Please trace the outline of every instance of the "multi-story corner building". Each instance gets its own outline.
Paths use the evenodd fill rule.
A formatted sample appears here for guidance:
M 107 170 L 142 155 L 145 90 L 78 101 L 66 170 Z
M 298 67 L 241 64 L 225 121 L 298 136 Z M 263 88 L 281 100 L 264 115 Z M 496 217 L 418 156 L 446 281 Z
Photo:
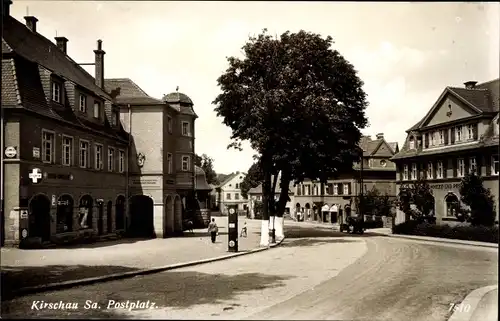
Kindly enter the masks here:
M 498 184 L 499 162 L 499 127 L 500 81 L 498 79 L 480 84 L 474 81 L 466 82 L 464 88 L 446 87 L 435 103 L 421 120 L 407 131 L 407 138 L 400 152 L 391 159 L 397 164 L 397 192 L 403 184 L 411 183 L 420 178 L 426 179 L 432 188 L 435 202 L 435 214 L 437 222 L 455 222 L 454 205 L 460 202 L 459 185 L 467 171 L 474 171 L 483 178 L 485 187 L 490 189 L 495 198 L 497 217 L 498 221 L 498 197 L 499 193 Z
M 217 205 L 221 213 L 227 215 L 229 209 L 232 208 L 238 211 L 247 211 L 247 199 L 243 198 L 241 194 L 240 186 L 244 179 L 247 173 L 243 173 L 238 171 L 230 174 L 217 186 L 216 191 L 217 195 L 216 200 Z
M 361 181 L 365 192 L 375 187 L 383 194 L 395 197 L 396 193 L 395 181 L 396 177 L 396 166 L 390 159 L 399 151 L 397 142 L 387 142 L 384 138 L 382 133 L 376 135 L 376 139 L 372 140 L 370 136 L 363 136 L 359 145 L 363 150 L 363 163 L 355 163 L 352 171 L 348 173 L 340 173 L 337 178 L 328 180 L 326 184 L 310 180 L 306 180 L 302 183 L 295 186 L 294 195 L 294 208 L 291 215 L 300 219 L 334 223 L 343 222 L 354 206 L 354 202 L 361 192 Z
M 67 55 L 67 38 L 57 36 L 55 44 L 37 32 L 37 19 L 31 16 L 25 17 L 26 25 L 11 17 L 8 0 L 4 5 L 3 17 L 1 102 L 3 111 L 2 127 L 2 196 L 4 200 L 2 218 L 3 227 L 2 234 L 6 245 L 18 245 L 22 239 L 27 243 L 41 243 L 60 242 L 80 238 L 99 238 L 126 231 L 126 181 L 128 146 L 128 136 L 119 123 L 119 110 L 104 88 L 103 67 L 104 52 L 99 41 L 95 54 L 96 78 L 91 76 Z
M 154 234 L 158 237 L 182 233 L 183 212 L 186 216 L 194 200 L 194 122 L 197 117 L 193 109 L 193 103 L 187 95 L 177 92 L 166 95 L 162 100 L 151 97 L 144 92 L 136 83 L 129 79 L 105 79 L 106 90 L 111 94 L 120 109 L 120 118 L 125 130 L 131 134 L 129 175 L 130 213 L 131 224 L 135 226 L 135 234 L 147 236 Z
M 104 53 L 100 39 L 95 50 L 95 79 L 67 55 L 68 38 L 57 36 L 55 44 L 37 32 L 37 18 L 25 17 L 26 25 L 10 16 L 9 7 L 12 1 L 4 0 L 2 50 L 2 129 L 2 171 L 0 171 L 2 204 L 2 240 L 6 245 L 58 243 L 86 238 L 96 240 L 121 234 L 162 237 L 182 232 L 182 219 L 191 217 L 200 207 L 195 196 L 194 143 L 194 122 L 196 118 L 191 100 L 185 95 L 175 91 L 161 100 L 150 97 L 129 79 L 104 79 Z

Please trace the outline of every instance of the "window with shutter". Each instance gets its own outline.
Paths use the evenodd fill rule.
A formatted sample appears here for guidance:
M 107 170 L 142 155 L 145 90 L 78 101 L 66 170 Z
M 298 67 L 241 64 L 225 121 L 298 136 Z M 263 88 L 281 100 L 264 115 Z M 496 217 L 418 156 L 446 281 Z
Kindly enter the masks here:
M 339 183 L 338 186 L 339 186 L 338 189 L 339 195 L 343 195 L 343 185 L 344 185 L 343 183 Z
M 429 135 L 427 132 L 424 136 L 424 144 L 425 148 L 428 148 L 429 146 Z
M 444 144 L 447 145 L 449 144 L 448 134 L 449 130 L 447 129 L 445 129 L 444 132 Z
M 473 129 L 473 140 L 478 140 L 478 125 L 477 123 L 472 125 L 473 126 L 472 131 Z
M 454 127 L 450 129 L 449 137 L 450 141 L 450 144 L 454 144 L 455 142 L 455 129 Z

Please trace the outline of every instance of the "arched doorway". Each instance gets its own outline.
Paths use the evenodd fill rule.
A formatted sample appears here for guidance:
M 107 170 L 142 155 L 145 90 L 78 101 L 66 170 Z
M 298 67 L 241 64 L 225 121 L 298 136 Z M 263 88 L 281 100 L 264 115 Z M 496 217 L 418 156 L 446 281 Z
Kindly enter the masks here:
M 448 193 L 445 197 L 446 211 L 446 215 L 449 217 L 455 217 L 460 204 L 458 197 L 453 193 Z
M 107 206 L 107 234 L 112 233 L 112 213 L 113 203 L 112 201 L 108 201 Z
M 51 232 L 50 229 L 51 220 L 50 215 L 50 201 L 46 195 L 39 194 L 34 196 L 31 200 L 29 204 L 29 231 L 28 235 L 32 237 L 40 237 L 44 241 L 49 241 Z
M 182 204 L 181 199 L 179 195 L 176 195 L 174 201 L 174 232 L 178 233 L 180 232 L 181 233 L 183 229 L 182 226 Z
M 73 214 L 74 202 L 72 196 L 65 194 L 60 196 L 57 202 L 56 223 L 56 233 L 62 233 L 69 232 L 73 231 Z
M 306 203 L 305 206 L 305 218 L 310 219 L 311 215 L 310 210 L 311 212 L 311 207 L 309 203 Z
M 295 208 L 295 217 L 297 221 L 300 221 L 301 219 L 301 215 L 300 210 L 301 206 L 300 203 L 296 203 Z
M 125 197 L 121 195 L 117 197 L 115 207 L 115 229 L 117 230 L 121 230 L 125 229 Z
M 81 197 L 79 204 L 79 224 L 81 229 L 91 229 L 93 226 L 93 200 L 91 196 L 89 195 L 85 195 Z
M 98 235 L 103 235 L 104 233 L 104 202 L 102 199 L 98 199 L 97 201 L 98 217 L 97 228 L 98 226 Z
M 165 222 L 167 234 L 173 234 L 174 230 L 175 230 L 174 203 L 173 199 L 171 195 L 167 195 L 165 202 Z
M 137 195 L 130 198 L 130 227 L 129 231 L 130 236 L 135 237 L 145 237 L 149 238 L 154 236 L 154 203 L 152 198 L 148 196 L 144 195 Z

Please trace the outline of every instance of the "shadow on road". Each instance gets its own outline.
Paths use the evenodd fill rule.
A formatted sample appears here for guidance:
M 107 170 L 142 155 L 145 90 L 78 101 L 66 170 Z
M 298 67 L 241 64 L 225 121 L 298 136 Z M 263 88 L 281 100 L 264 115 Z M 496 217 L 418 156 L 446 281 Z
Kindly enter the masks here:
M 322 239 L 316 238 L 318 239 L 310 238 L 304 238 L 302 239 L 286 239 L 282 246 L 285 247 L 299 247 L 314 246 L 326 244 L 341 243 L 354 243 L 359 242 L 355 240 L 341 239 Z
M 295 226 L 289 226 L 285 228 L 285 235 L 287 239 L 302 238 L 313 238 L 336 237 L 343 237 L 341 238 L 350 237 L 357 237 L 355 238 L 364 237 L 383 236 L 385 235 L 367 231 L 363 235 L 355 234 L 350 234 L 346 232 L 342 232 L 324 227 Z
M 1 287 L 2 301 L 9 300 L 15 297 L 13 291 L 17 291 L 22 288 L 30 287 L 59 282 L 82 279 L 138 270 L 134 268 L 121 266 L 97 266 L 75 265 L 50 265 L 46 266 L 24 266 L 22 267 L 2 266 L 1 277 Z
M 284 282 L 289 276 L 278 276 L 255 273 L 241 273 L 233 275 L 203 273 L 192 271 L 172 271 L 99 284 L 66 290 L 22 297 L 2 303 L 2 317 L 17 317 L 21 316 L 46 318 L 52 316 L 61 318 L 61 310 L 46 310 L 34 311 L 29 308 L 34 300 L 42 300 L 49 302 L 67 301 L 70 297 L 72 302 L 79 303 L 79 310 L 65 310 L 65 318 L 76 318 L 80 317 L 95 318 L 131 318 L 130 314 L 123 310 L 106 309 L 112 300 L 116 302 L 124 302 L 128 300 L 134 302 L 153 302 L 157 307 L 176 308 L 188 308 L 196 305 L 207 304 L 219 304 L 230 301 L 236 296 L 249 291 L 260 291 L 267 288 L 284 286 Z M 86 311 L 83 307 L 86 300 L 94 300 L 102 309 Z

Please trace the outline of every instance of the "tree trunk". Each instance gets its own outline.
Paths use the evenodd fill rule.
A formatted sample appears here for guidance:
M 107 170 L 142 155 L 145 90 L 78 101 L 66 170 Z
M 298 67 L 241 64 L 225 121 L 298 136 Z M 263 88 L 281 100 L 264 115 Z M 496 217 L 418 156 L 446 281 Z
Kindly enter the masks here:
M 289 178 L 289 174 L 285 172 L 282 172 L 281 182 L 280 186 L 281 190 L 276 213 L 276 239 L 284 239 L 284 218 L 283 218 L 286 205 L 289 199 L 289 195 L 288 195 L 290 179 Z
M 278 173 L 274 172 L 273 172 L 271 176 L 273 178 L 272 180 L 272 184 L 269 197 L 268 199 L 269 201 L 269 229 L 270 231 L 275 230 L 276 232 L 276 203 L 275 199 L 276 187 L 278 179 Z
M 261 227 L 261 236 L 260 245 L 265 247 L 269 246 L 269 197 L 271 190 L 271 174 L 269 170 L 264 170 L 263 196 L 263 211 Z

